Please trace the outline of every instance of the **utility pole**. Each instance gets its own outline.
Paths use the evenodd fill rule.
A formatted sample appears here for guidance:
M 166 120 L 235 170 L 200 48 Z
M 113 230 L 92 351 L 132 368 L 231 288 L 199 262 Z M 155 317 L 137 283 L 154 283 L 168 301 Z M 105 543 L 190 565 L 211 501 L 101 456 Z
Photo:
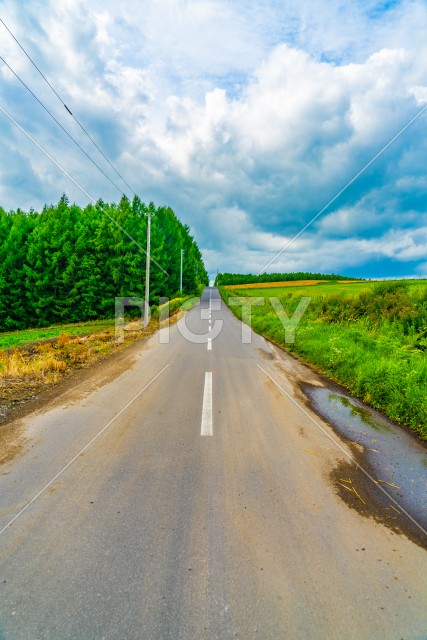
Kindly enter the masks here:
M 152 212 L 148 210 L 147 215 L 147 239 L 146 262 L 146 270 L 145 289 L 144 312 L 144 327 L 148 326 L 149 318 L 149 303 L 150 281 L 150 262 L 151 240 L 151 218 Z
M 183 255 L 184 251 L 185 250 L 181 249 L 181 253 L 180 272 L 180 294 L 182 298 L 182 286 L 183 268 Z

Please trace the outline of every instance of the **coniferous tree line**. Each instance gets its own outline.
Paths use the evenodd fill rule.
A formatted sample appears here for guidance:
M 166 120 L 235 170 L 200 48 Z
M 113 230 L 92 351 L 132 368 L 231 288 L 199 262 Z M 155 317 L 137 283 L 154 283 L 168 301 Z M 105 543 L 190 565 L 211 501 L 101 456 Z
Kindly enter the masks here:
M 260 283 L 293 281 L 302 280 L 351 280 L 354 278 L 333 274 L 326 274 L 306 272 L 293 272 L 291 273 L 266 273 L 255 275 L 250 273 L 246 274 L 218 273 L 215 280 L 215 285 L 219 286 Z
M 4 331 L 67 322 L 73 322 L 114 316 L 115 297 L 124 296 L 144 298 L 147 233 L 147 213 L 151 212 L 151 247 L 150 304 L 158 304 L 160 297 L 179 297 L 181 248 L 184 250 L 183 271 L 183 294 L 197 294 L 200 285 L 208 285 L 208 277 L 200 251 L 187 225 L 181 223 L 171 208 L 161 206 L 156 208 L 153 203 L 146 205 L 136 196 L 131 203 L 125 196 L 117 204 L 100 201 L 82 208 L 69 202 L 64 193 L 57 205 L 45 206 L 40 214 L 31 209 L 28 213 L 19 210 L 7 212 L 0 208 L 0 330 Z M 129 235 L 125 234 L 111 218 L 115 220 Z M 129 237 L 135 240 L 139 248 Z

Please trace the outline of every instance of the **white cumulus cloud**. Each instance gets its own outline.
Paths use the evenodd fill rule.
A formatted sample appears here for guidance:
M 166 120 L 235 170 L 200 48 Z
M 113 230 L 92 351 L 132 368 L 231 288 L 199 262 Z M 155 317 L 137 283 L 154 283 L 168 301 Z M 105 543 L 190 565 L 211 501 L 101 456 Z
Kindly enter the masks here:
M 380 2 L 282 2 L 264 0 L 259 4 L 218 0 L 166 0 L 123 3 L 75 0 L 60 2 L 32 0 L 24 7 L 10 0 L 0 2 L 3 17 L 65 101 L 143 199 L 171 205 L 195 233 L 210 270 L 258 271 L 353 178 L 427 102 L 427 47 L 422 26 L 427 21 L 427 8 L 421 0 L 401 0 L 388 9 Z M 392 144 L 271 266 L 271 270 L 310 269 L 370 274 L 377 264 L 386 271 L 388 263 L 423 273 L 426 217 L 426 112 Z M 86 198 L 0 113 L 1 156 L 0 205 L 6 208 L 37 208 L 66 192 L 81 204 Z M 1 65 L 0 103 L 89 190 L 102 199 L 117 199 L 121 195 L 84 158 L 9 72 Z M 106 171 L 111 171 L 84 136 L 1 24 L 1 54 Z M 111 175 L 121 189 L 127 189 L 117 176 Z

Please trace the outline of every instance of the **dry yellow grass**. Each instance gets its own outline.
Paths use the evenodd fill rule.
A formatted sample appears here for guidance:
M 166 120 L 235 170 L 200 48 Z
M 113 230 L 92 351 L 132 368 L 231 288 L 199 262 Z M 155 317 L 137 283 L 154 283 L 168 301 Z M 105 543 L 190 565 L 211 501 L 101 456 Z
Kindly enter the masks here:
M 154 318 L 147 327 L 139 329 L 141 323 L 133 322 L 128 324 L 125 329 L 123 342 L 117 341 L 115 337 L 114 324 L 107 326 L 103 325 L 98 332 L 93 332 L 93 326 L 87 335 L 72 337 L 68 332 L 48 338 L 42 343 L 35 341 L 20 347 L 0 349 L 0 405 L 3 415 L 0 422 L 18 405 L 35 398 L 40 393 L 59 382 L 69 370 L 85 368 L 101 359 L 120 351 L 155 332 L 159 327 L 158 320 Z M 181 317 L 180 308 L 181 299 L 171 310 L 170 322 L 174 323 Z M 0 464 L 3 458 L 0 451 Z
M 97 341 L 104 342 L 110 342 L 115 339 L 114 338 L 114 332 L 113 331 L 109 332 L 105 332 L 97 333 L 87 337 L 83 338 L 80 339 L 80 342 L 99 342 Z
M 59 336 L 55 343 L 49 342 L 41 344 L 31 348 L 21 350 L 15 349 L 11 351 L 0 351 L 0 378 L 7 379 L 16 379 L 29 376 L 35 379 L 42 380 L 49 378 L 49 382 L 53 382 L 61 372 L 65 371 L 69 365 L 81 365 L 90 360 L 94 349 L 98 353 L 110 350 L 113 333 L 101 332 L 89 337 L 79 337 L 73 338 L 68 334 L 64 333 Z
M 84 366 L 91 361 L 97 358 L 100 354 L 107 353 L 117 348 L 114 339 L 114 331 L 103 331 L 87 336 L 72 337 L 67 333 L 60 334 L 56 340 L 47 342 L 23 349 L 15 349 L 7 351 L 0 351 L 0 377 L 5 383 L 28 378 L 42 382 L 54 383 L 63 372 L 69 367 L 77 367 Z M 133 341 L 135 337 L 129 337 L 126 342 Z M 144 336 L 146 332 L 138 332 Z
M 28 354 L 19 352 L 17 349 L 9 353 L 0 353 L 0 377 L 7 378 L 16 378 L 29 375 L 37 377 L 43 377 L 52 372 L 60 372 L 65 370 L 67 366 L 65 362 L 54 353 L 50 352 L 40 353 L 34 354 L 32 357 L 28 357 Z
M 69 333 L 61 333 L 57 339 L 56 343 L 59 348 L 65 347 L 69 345 L 71 341 L 71 337 Z

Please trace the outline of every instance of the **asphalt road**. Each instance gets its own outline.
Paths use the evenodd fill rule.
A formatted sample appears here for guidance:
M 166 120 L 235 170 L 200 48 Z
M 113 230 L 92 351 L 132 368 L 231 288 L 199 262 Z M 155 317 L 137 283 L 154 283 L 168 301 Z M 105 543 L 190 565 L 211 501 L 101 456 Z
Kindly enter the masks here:
M 0 640 L 183 639 L 273 638 L 282 639 L 410 639 L 427 637 L 427 611 L 426 552 L 419 545 L 349 508 L 338 496 L 328 475 L 343 457 L 344 444 L 323 421 L 319 429 L 308 417 L 309 410 L 295 395 L 294 381 L 300 374 L 297 366 L 258 336 L 251 335 L 251 344 L 241 344 L 242 325 L 220 303 L 217 289 L 206 289 L 200 302 L 179 323 L 138 346 L 127 370 L 113 380 L 81 385 L 44 410 L 26 418 L 23 425 L 27 442 L 24 453 L 0 468 Z M 184 337 L 186 327 L 194 333 Z

